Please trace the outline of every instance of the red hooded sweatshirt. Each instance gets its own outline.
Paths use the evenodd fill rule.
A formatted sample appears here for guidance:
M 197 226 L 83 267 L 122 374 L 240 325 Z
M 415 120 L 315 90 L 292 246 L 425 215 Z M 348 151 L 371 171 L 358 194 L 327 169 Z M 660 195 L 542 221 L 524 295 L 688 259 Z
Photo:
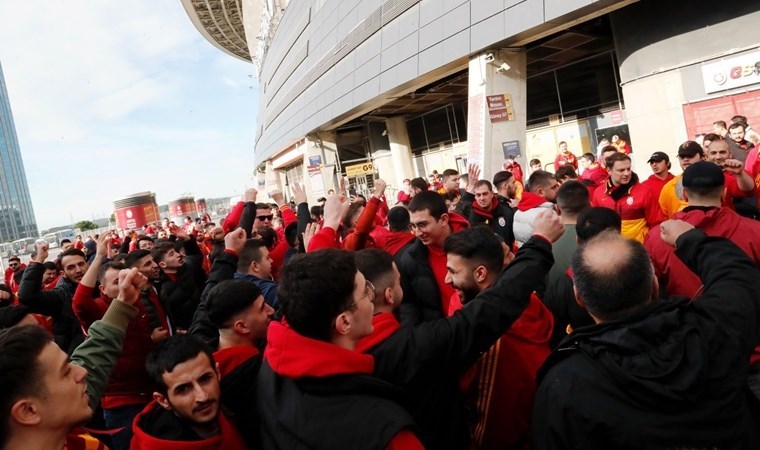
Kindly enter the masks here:
M 428 245 L 428 263 L 436 280 L 441 296 L 441 311 L 445 314 L 449 309 L 449 304 L 451 297 L 455 294 L 455 290 L 451 286 L 444 281 L 447 273 L 447 259 L 444 250 L 434 245 Z M 470 224 L 463 216 L 453 212 L 448 213 L 449 218 L 448 222 L 452 230 L 452 234 L 469 228 Z
M 464 394 L 475 413 L 473 440 L 474 447 L 485 450 L 509 448 L 530 448 L 530 427 L 536 388 L 535 379 L 537 372 L 551 352 L 549 344 L 554 325 L 553 316 L 534 292 L 528 305 L 520 317 L 510 328 L 462 377 L 461 381 Z M 461 304 L 459 297 L 455 294 L 451 305 Z
M 270 323 L 267 335 L 268 344 L 265 349 L 264 355 L 272 370 L 280 376 L 296 379 L 306 377 L 323 377 L 344 374 L 372 374 L 374 370 L 374 358 L 370 355 L 363 354 L 357 351 L 345 349 L 330 343 L 308 338 L 299 334 L 285 324 L 274 321 Z M 419 450 L 423 449 L 422 445 L 410 430 L 402 430 L 394 436 L 387 446 L 386 450 Z
M 683 220 L 702 230 L 707 236 L 721 236 L 729 239 L 746 253 L 760 269 L 760 240 L 756 237 L 760 235 L 760 222 L 739 215 L 729 208 L 714 208 L 707 211 L 701 208 L 688 208 L 673 215 L 673 219 Z M 699 296 L 702 283 L 698 276 L 691 271 L 675 254 L 675 248 L 663 242 L 660 236 L 660 224 L 650 231 L 645 240 L 644 245 L 652 260 L 656 274 L 660 283 L 660 288 L 665 290 L 670 297 L 676 295 L 691 297 Z M 751 366 L 760 363 L 760 344 L 751 357 Z
M 225 416 L 221 409 L 218 416 L 219 426 L 220 431 L 217 435 L 204 439 L 193 441 L 181 441 L 167 440 L 147 434 L 141 427 L 141 423 L 144 417 L 157 408 L 163 408 L 154 400 L 139 414 L 135 418 L 133 424 L 133 436 L 129 450 L 246 450 L 246 447 L 239 433 Z
M 383 249 L 389 253 L 394 256 L 406 245 L 410 242 L 415 239 L 415 235 L 410 232 L 397 232 L 391 231 L 386 235 L 383 247 Z

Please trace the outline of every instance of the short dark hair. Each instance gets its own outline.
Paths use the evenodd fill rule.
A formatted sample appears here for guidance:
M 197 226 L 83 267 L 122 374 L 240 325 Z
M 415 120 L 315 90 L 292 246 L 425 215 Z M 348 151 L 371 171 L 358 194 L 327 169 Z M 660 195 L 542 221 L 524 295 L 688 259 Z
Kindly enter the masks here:
M 425 191 L 414 196 L 411 201 L 409 207 L 409 212 L 420 212 L 426 209 L 434 219 L 439 220 L 443 214 L 447 213 L 448 211 L 444 198 L 436 192 L 432 191 Z
M 125 265 L 114 261 L 109 261 L 101 266 L 98 277 L 98 281 L 102 284 L 104 281 L 104 276 L 108 270 L 116 270 L 120 271 L 127 268 Z
M 539 159 L 535 158 L 529 161 L 529 165 L 541 165 L 541 161 Z
M 589 192 L 587 187 L 581 182 L 573 180 L 570 180 L 565 182 L 558 188 L 556 200 L 561 212 L 575 215 L 580 213 L 590 206 L 589 201 Z
M 457 255 L 467 260 L 473 268 L 478 265 L 484 265 L 492 274 L 497 274 L 501 273 L 504 263 L 504 251 L 501 243 L 491 229 L 485 226 L 475 226 L 453 234 L 446 238 L 444 245 L 444 253 Z
M 728 128 L 729 131 L 739 128 L 745 129 L 746 127 L 746 125 L 744 123 L 740 122 L 733 122 Z
M 52 335 L 38 325 L 29 325 L 0 331 L 0 386 L 0 418 L 0 447 L 4 447 L 9 437 L 10 431 L 10 414 L 13 404 L 23 397 L 42 394 L 45 388 L 42 384 L 44 373 L 39 363 L 39 356 L 47 345 L 53 341 Z
M 276 244 L 278 240 L 277 232 L 272 228 L 265 227 L 258 231 L 260 238 L 265 244 L 268 249 L 272 249 Z
M 0 309 L 0 330 L 11 328 L 19 324 L 27 315 L 33 313 L 26 305 L 17 305 L 9 306 L 3 305 Z
M 732 117 L 731 120 L 734 123 L 740 123 L 746 127 L 747 125 L 747 120 L 746 116 L 740 115 L 736 115 Z
M 497 189 L 503 183 L 508 181 L 515 176 L 513 174 L 511 171 L 502 170 L 493 175 L 493 184 Z
M 318 216 L 322 216 L 323 214 L 323 207 L 319 205 L 315 205 L 310 207 L 310 214 L 313 215 Z
M 416 188 L 422 190 L 420 191 L 425 191 L 429 190 L 430 186 L 428 182 L 423 178 L 419 177 L 415 178 L 410 181 L 410 185 L 412 188 Z
M 253 261 L 260 263 L 262 260 L 263 254 L 262 247 L 266 248 L 266 243 L 260 239 L 247 239 L 238 257 L 237 271 L 240 273 L 247 273 L 250 265 Z
M 118 253 L 113 257 L 113 261 L 116 262 L 123 264 L 125 264 L 126 256 L 127 258 L 127 253 Z
M 589 152 L 588 152 L 581 155 L 581 159 L 584 159 L 592 163 L 596 161 L 596 158 L 594 154 Z
M 357 268 L 375 287 L 377 291 L 383 291 L 386 287 L 391 287 L 394 259 L 392 255 L 385 251 L 377 248 L 368 248 L 354 252 L 354 256 Z
M 554 179 L 554 175 L 546 171 L 542 170 L 537 170 L 531 174 L 528 179 L 525 187 L 527 191 L 533 193 L 539 188 L 546 188 L 550 185 L 550 181 Z
M 609 208 L 603 207 L 590 207 L 580 213 L 576 221 L 576 234 L 579 241 L 584 242 L 604 231 L 614 230 L 620 234 L 622 227 L 622 221 L 620 215 L 615 211 Z
M 452 169 L 447 169 L 443 171 L 442 176 L 442 177 L 444 181 L 453 176 L 458 176 L 459 174 L 458 170 Z
M 255 208 L 255 209 L 259 210 L 260 209 L 267 209 L 271 210 L 272 208 L 271 204 L 259 202 L 261 203 L 256 203 Z
M 176 250 L 175 243 L 173 242 L 160 242 L 155 244 L 155 246 L 150 252 L 151 255 L 154 261 L 158 264 L 163 261 L 167 253 L 171 250 Z
M 66 243 L 71 243 L 71 240 L 66 238 L 67 239 L 62 239 L 60 242 L 60 246 L 64 246 L 62 245 Z
M 709 133 L 705 135 L 704 134 L 703 141 L 708 141 L 712 142 L 714 141 L 723 140 L 723 137 L 717 134 L 713 133 Z M 724 126 L 725 128 L 725 123 Z
M 476 184 L 476 188 L 483 187 L 481 186 L 486 186 L 488 190 L 489 191 L 493 192 L 493 185 L 488 180 L 482 179 L 480 180 L 478 180 Z
M 249 281 L 240 279 L 242 280 L 226 280 L 219 283 L 210 290 L 208 298 L 208 302 L 209 320 L 213 323 L 216 328 L 221 329 L 231 327 L 230 321 L 233 317 L 251 306 L 258 297 L 262 295 L 260 288 L 255 284 Z
M 151 252 L 148 250 L 138 249 L 128 253 L 123 263 L 128 267 L 126 268 L 131 268 L 136 266 L 138 262 L 146 256 L 151 256 Z
M 168 389 L 163 378 L 163 374 L 168 372 L 171 373 L 177 365 L 190 360 L 203 353 L 208 357 L 212 368 L 216 366 L 213 355 L 213 351 L 210 346 L 196 336 L 190 335 L 175 335 L 161 342 L 156 347 L 148 356 L 146 360 L 146 370 L 149 377 L 157 387 L 159 392 L 166 395 Z
M 64 257 L 71 256 L 79 256 L 86 260 L 86 257 L 83 251 L 78 249 L 72 248 L 69 249 L 61 253 L 58 260 L 62 261 Z
M 348 251 L 335 249 L 323 249 L 317 251 L 293 256 L 289 263 L 283 267 L 278 288 L 278 297 L 284 317 L 293 330 L 306 337 L 329 342 L 335 318 L 348 307 L 355 285 L 355 279 L 357 271 L 353 253 Z
M 615 162 L 622 161 L 631 161 L 631 158 L 625 154 L 620 152 L 616 152 L 616 153 L 609 156 L 605 160 L 605 167 L 611 170 L 614 166 Z
M 713 125 L 716 125 L 721 127 L 725 129 L 727 126 L 726 122 L 722 120 L 718 120 L 718 121 L 713 122 Z
M 59 271 L 58 267 L 56 265 L 53 261 L 47 261 L 43 263 L 43 268 L 44 266 L 45 270 L 54 270 L 57 272 Z
M 10 257 L 9 257 L 8 261 L 18 261 L 20 264 L 20 257 L 15 255 L 14 255 Z
M 136 240 L 136 244 L 139 249 L 139 243 L 142 241 L 150 241 L 151 243 L 155 243 L 155 241 L 151 236 L 145 235 L 140 235 Z
M 651 297 L 653 282 L 653 267 L 649 256 L 645 248 L 635 240 L 623 238 L 619 234 L 607 232 L 598 235 L 580 246 L 573 255 L 571 264 L 574 284 L 588 311 L 603 320 L 613 320 L 631 312 L 634 308 L 647 302 Z M 624 244 L 629 253 L 622 263 L 614 265 L 598 264 L 594 267 L 589 266 L 585 256 L 589 248 L 608 245 L 619 242 Z
M 410 216 L 409 212 L 406 207 L 400 206 L 395 206 L 389 210 L 387 219 L 388 223 L 389 230 L 397 232 L 409 231 L 410 223 Z
M 561 181 L 566 178 L 577 179 L 578 177 L 574 167 L 570 164 L 567 164 L 560 166 L 554 175 L 556 180 Z

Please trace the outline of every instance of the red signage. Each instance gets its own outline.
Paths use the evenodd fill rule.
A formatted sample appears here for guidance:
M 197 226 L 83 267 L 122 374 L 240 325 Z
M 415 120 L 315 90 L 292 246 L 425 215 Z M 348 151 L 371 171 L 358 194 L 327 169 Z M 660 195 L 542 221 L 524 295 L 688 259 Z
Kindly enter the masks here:
M 149 223 L 158 221 L 158 209 L 157 205 L 150 203 L 146 204 L 116 209 L 115 214 L 118 228 L 126 230 L 140 228 Z
M 511 103 L 511 96 L 507 94 L 486 96 L 490 122 L 490 123 L 514 120 L 514 114 Z

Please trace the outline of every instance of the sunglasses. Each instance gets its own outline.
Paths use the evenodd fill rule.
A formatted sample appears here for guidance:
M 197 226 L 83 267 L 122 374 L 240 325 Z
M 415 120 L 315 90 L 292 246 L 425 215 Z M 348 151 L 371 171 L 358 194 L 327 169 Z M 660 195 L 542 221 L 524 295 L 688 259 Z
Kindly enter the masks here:
M 272 215 L 260 215 L 255 217 L 260 221 L 272 221 L 274 216 Z

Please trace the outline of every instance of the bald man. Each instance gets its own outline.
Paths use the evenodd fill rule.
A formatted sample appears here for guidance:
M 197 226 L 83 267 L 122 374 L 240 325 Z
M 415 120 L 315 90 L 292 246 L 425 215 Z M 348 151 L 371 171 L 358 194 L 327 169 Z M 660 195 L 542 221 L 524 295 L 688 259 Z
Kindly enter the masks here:
M 597 324 L 574 331 L 559 344 L 538 375 L 539 384 L 533 418 L 535 449 L 565 448 L 624 449 L 661 448 L 760 448 L 759 427 L 750 411 L 752 399 L 746 395 L 750 355 L 760 336 L 760 272 L 746 254 L 727 239 L 710 237 L 684 221 L 670 220 L 660 226 L 663 241 L 676 247 L 676 255 L 702 280 L 704 291 L 699 301 L 692 302 L 686 297 L 658 300 L 659 288 L 648 254 L 642 245 L 612 233 L 603 233 L 582 245 L 573 257 L 572 266 L 577 302 L 586 309 Z

